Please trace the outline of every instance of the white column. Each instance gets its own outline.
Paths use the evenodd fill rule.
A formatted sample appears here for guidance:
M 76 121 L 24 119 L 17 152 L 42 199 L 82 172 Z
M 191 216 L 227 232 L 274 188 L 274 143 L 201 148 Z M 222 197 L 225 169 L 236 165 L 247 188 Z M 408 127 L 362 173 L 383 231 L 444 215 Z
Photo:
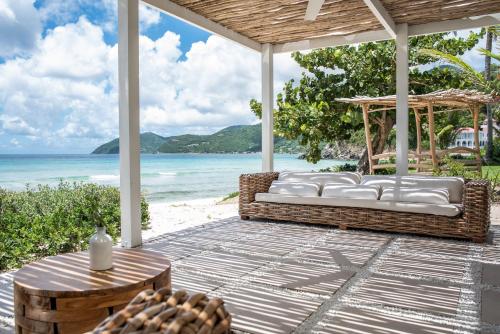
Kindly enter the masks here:
M 273 126 L 273 104 L 274 100 L 273 95 L 273 48 L 271 44 L 264 44 L 262 48 L 262 56 L 261 60 L 262 72 L 262 172 L 269 172 L 273 171 L 273 157 L 274 149 Z
M 140 134 L 139 81 L 139 26 L 138 22 L 139 0 L 118 0 L 118 34 L 119 97 L 120 177 L 121 221 L 121 232 L 122 246 L 130 248 L 141 245 L 141 213 L 140 202 L 141 198 L 140 189 Z
M 396 169 L 397 175 L 408 175 L 408 126 L 409 122 L 408 99 L 409 74 L 408 59 L 408 24 L 401 24 L 396 26 L 396 93 L 397 97 L 396 102 Z

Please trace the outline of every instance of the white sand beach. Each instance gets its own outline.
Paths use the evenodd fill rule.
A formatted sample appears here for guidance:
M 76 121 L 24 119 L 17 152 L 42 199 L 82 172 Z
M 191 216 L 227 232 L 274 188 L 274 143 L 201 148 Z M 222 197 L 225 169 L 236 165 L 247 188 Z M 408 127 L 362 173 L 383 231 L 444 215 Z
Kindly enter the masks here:
M 221 198 L 205 198 L 207 199 L 188 200 L 173 202 L 154 202 L 149 204 L 149 208 L 151 219 L 150 229 L 142 231 L 142 236 L 144 240 L 159 236 L 165 233 L 173 232 L 191 227 L 205 224 L 212 221 L 239 215 L 236 200 L 231 200 L 220 204 Z

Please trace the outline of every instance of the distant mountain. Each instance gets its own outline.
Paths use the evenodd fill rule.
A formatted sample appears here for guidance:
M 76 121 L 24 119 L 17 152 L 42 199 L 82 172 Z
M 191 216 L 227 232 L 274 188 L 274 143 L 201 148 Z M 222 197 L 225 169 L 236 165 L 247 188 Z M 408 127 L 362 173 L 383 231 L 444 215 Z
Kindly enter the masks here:
M 158 135 L 151 132 L 147 132 L 140 135 L 141 149 L 141 153 L 156 153 L 159 146 L 165 142 L 166 138 Z M 119 153 L 119 139 L 117 138 L 113 140 L 100 146 L 93 151 L 92 154 L 115 154 Z
M 192 135 L 188 134 L 184 135 L 165 137 L 149 132 L 141 134 L 141 153 L 236 153 L 257 152 L 261 152 L 261 124 L 254 125 L 241 125 L 231 126 L 210 135 Z M 300 153 L 303 151 L 297 142 L 275 137 L 275 151 L 286 153 Z M 119 153 L 119 139 L 115 139 L 96 148 L 92 153 L 95 154 L 114 154 Z

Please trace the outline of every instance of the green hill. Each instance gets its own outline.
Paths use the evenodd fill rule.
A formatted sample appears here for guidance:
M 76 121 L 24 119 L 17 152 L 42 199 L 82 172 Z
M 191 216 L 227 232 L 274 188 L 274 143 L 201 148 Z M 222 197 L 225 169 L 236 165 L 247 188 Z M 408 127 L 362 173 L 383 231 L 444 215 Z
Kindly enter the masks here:
M 140 135 L 141 149 L 141 153 L 156 153 L 159 146 L 165 142 L 166 138 L 160 136 L 151 132 L 147 132 Z M 117 138 L 113 140 L 100 146 L 93 151 L 92 154 L 115 154 L 119 153 L 119 139 Z
M 163 137 L 150 132 L 141 134 L 141 153 L 234 153 L 257 152 L 261 152 L 261 124 L 254 125 L 241 125 L 231 126 L 210 135 L 189 135 L 191 134 L 167 137 Z M 275 140 L 275 152 L 298 153 L 303 152 L 296 141 L 291 141 L 277 137 Z M 95 154 L 114 154 L 119 153 L 119 140 L 115 139 L 100 146 L 91 153 Z

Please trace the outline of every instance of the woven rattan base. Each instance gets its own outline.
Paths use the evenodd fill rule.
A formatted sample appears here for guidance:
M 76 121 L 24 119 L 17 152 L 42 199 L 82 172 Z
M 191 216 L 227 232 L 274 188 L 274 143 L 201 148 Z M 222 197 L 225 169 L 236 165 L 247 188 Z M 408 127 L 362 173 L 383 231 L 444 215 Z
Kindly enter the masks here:
M 140 293 L 122 310 L 102 322 L 92 333 L 96 334 L 113 333 L 133 333 L 138 334 L 145 333 L 165 333 L 169 334 L 186 333 L 222 334 L 230 332 L 231 317 L 224 307 L 222 299 L 218 298 L 209 299 L 205 294 L 198 293 L 190 296 L 186 291 L 180 290 L 172 295 L 170 289 L 161 289 L 157 291 L 147 290 Z

